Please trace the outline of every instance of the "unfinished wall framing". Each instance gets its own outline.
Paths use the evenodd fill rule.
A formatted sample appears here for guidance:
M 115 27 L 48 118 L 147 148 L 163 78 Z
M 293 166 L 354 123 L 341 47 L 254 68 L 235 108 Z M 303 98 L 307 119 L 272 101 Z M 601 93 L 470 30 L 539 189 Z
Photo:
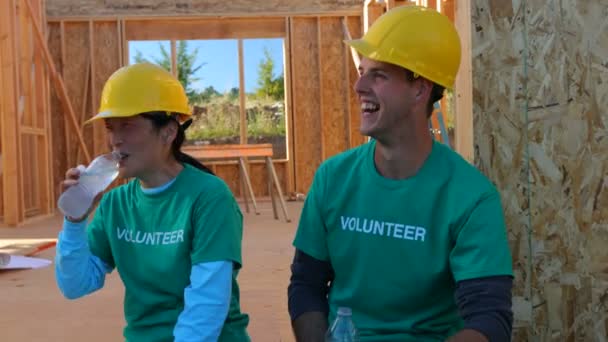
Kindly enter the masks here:
M 44 216 L 53 213 L 54 203 L 51 163 L 52 157 L 50 150 L 51 141 L 50 130 L 49 78 L 40 47 L 36 40 L 36 25 L 39 29 L 45 27 L 45 13 L 44 2 L 40 0 L 8 0 L 0 2 L 0 42 L 0 75 L 2 79 L 0 93 L 0 123 L 1 183 L 0 210 L 5 224 L 13 226 L 18 225 L 35 216 Z
M 318 7 L 313 11 L 297 15 L 267 13 L 264 18 L 253 18 L 249 16 L 211 17 L 172 17 L 175 13 L 167 10 L 167 16 L 160 16 L 158 10 L 155 17 L 119 17 L 120 11 L 104 17 L 72 17 L 63 15 L 61 1 L 53 0 L 48 3 L 50 14 L 63 16 L 48 18 L 49 46 L 68 86 L 73 106 L 78 109 L 80 122 L 96 113 L 102 87 L 109 75 L 128 60 L 128 40 L 175 40 L 208 39 L 285 38 L 285 59 L 287 143 L 287 159 L 274 161 L 281 185 L 286 193 L 307 192 L 315 170 L 322 160 L 348 148 L 356 146 L 366 141 L 358 132 L 358 106 L 353 88 L 357 76 L 348 48 L 342 42 L 344 35 L 342 20 L 346 22 L 352 36 L 361 35 L 361 6 L 354 10 L 342 1 L 343 8 Z M 54 119 L 53 124 L 54 154 L 65 158 L 56 158 L 54 168 L 61 171 L 82 162 L 82 155 L 66 122 Z M 237 164 L 230 162 L 212 162 L 210 168 L 228 183 L 236 195 L 241 195 Z M 268 195 L 265 167 L 262 160 L 251 162 L 252 185 L 257 196 Z M 106 149 L 103 127 L 97 124 L 84 130 L 89 149 L 97 154 Z M 59 108 L 53 99 L 54 118 L 59 116 Z M 55 178 L 55 182 L 61 181 L 59 172 Z
M 565 2 L 552 0 L 536 0 L 521 2 L 478 0 L 471 3 L 473 99 L 474 113 L 475 164 L 496 183 L 502 195 L 514 260 L 515 272 L 514 308 L 515 312 L 515 341 L 606 341 L 608 334 L 608 175 L 608 69 L 606 62 L 608 55 L 608 3 L 592 1 Z

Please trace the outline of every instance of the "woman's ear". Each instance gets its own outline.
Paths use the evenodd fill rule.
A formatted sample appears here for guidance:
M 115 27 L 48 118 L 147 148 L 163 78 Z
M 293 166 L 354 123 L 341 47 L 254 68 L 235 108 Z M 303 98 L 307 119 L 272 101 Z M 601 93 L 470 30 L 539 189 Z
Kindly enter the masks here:
M 162 129 L 160 133 L 161 138 L 164 144 L 171 144 L 176 137 L 177 133 L 177 125 L 173 124 L 169 124 L 162 128 Z

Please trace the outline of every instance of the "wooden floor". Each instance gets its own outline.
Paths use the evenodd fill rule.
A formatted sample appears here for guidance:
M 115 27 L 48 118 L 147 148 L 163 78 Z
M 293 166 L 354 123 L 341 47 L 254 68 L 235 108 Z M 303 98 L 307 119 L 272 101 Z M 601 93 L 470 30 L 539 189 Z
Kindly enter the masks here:
M 38 270 L 0 271 L 0 342 L 25 341 L 122 341 L 123 315 L 123 286 L 115 271 L 109 276 L 103 289 L 91 295 L 75 301 L 68 301 L 61 296 L 55 282 L 52 266 Z M 293 341 L 287 310 L 287 286 L 289 278 L 289 267 L 293 253 L 292 241 L 301 209 L 302 202 L 288 202 L 288 210 L 293 222 L 273 220 L 270 202 L 261 202 L 261 215 L 246 214 L 244 210 L 245 223 L 243 245 L 243 255 L 244 267 L 238 278 L 241 291 L 242 310 L 250 315 L 249 332 L 253 341 Z M 18 228 L 0 228 L 0 246 L 30 239 L 41 239 L 56 238 L 61 226 L 61 217 L 55 217 Z M 35 256 L 52 260 L 56 249 L 50 248 Z

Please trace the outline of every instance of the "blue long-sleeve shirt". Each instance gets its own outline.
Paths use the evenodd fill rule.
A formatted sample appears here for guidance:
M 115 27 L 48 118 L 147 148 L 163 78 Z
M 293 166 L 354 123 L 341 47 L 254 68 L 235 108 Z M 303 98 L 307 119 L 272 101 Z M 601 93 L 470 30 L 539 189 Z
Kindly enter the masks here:
M 174 331 L 175 342 L 200 341 L 217 341 L 228 313 L 232 288 L 232 261 L 217 261 L 201 263 L 192 266 L 189 286 L 184 289 L 184 308 L 178 319 Z M 69 299 L 75 299 L 91 293 L 103 287 L 105 280 L 105 275 L 112 272 L 112 268 L 90 252 L 86 230 L 86 221 L 74 223 L 64 219 L 63 229 L 59 234 L 56 257 L 55 273 L 58 286 L 64 296 Z M 147 192 L 159 192 L 168 187 L 171 182 L 159 188 L 145 190 Z

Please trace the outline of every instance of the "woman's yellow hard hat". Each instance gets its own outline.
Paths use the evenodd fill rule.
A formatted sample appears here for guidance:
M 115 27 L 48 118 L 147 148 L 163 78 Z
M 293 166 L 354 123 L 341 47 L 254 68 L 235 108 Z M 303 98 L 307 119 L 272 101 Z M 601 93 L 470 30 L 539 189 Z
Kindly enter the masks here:
M 447 17 L 432 9 L 418 6 L 399 6 L 390 10 L 378 18 L 361 39 L 349 40 L 344 42 L 351 46 L 363 56 L 375 60 L 398 65 L 446 88 L 452 88 L 459 68 L 461 56 L 461 43 L 457 32 L 452 22 Z
M 180 113 L 180 122 L 191 115 L 187 97 L 184 88 L 177 78 L 160 66 L 149 63 L 137 63 L 120 68 L 111 75 L 105 84 L 102 93 L 98 114 L 85 122 L 85 124 L 98 119 L 109 118 L 121 118 L 134 116 L 142 113 L 156 111 L 165 111 L 169 113 Z

